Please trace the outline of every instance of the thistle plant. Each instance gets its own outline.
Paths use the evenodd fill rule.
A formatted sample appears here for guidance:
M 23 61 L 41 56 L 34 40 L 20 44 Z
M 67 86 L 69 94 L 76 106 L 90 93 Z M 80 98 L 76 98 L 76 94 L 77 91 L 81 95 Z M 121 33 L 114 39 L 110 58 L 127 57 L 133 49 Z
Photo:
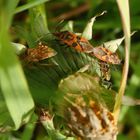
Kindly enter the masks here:
M 80 33 L 76 33 L 73 27 L 74 21 L 64 22 L 60 25 L 60 30 L 49 30 L 47 23 L 44 5 L 42 4 L 48 0 L 31 1 L 23 6 L 16 8 L 18 1 L 14 0 L 13 4 L 9 2 L 6 6 L 2 1 L 2 7 L 0 15 L 0 23 L 1 27 L 0 32 L 0 95 L 0 116 L 0 132 L 7 134 L 11 137 L 15 136 L 11 134 L 14 129 L 20 135 L 19 127 L 20 128 L 24 129 L 19 139 L 31 139 L 34 129 L 38 127 L 42 124 L 41 130 L 45 128 L 46 131 L 44 139 L 57 140 L 57 139 L 64 140 L 101 140 L 105 139 L 112 140 L 116 139 L 118 133 L 118 121 L 119 111 L 124 98 L 123 95 L 124 94 L 127 78 L 129 62 L 130 35 L 129 16 L 129 6 L 128 1 L 122 2 L 118 0 L 117 2 L 122 16 L 124 36 L 107 42 L 102 42 L 97 46 L 91 43 L 95 20 L 104 15 L 106 11 L 96 15 L 90 19 L 83 31 Z M 124 39 L 125 41 L 125 60 L 122 77 L 122 81 L 120 86 L 119 93 L 109 87 L 112 71 L 111 66 L 121 63 L 117 52 Z M 86 39 L 91 46 L 92 53 L 77 50 L 63 42 L 56 38 L 56 32 L 60 33 L 65 31 L 72 34 L 77 37 Z M 24 44 L 10 40 L 8 31 L 12 23 L 12 19 L 14 15 L 28 9 L 29 11 L 28 29 L 24 29 L 23 27 L 15 27 L 16 33 L 20 39 L 24 40 Z M 131 101 L 130 105 L 134 105 L 139 104 L 139 100 L 136 101 L 129 98 L 124 99 Z M 126 16 L 124 17 L 123 5 L 126 3 Z M 6 13 L 9 18 L 4 18 Z M 6 9 L 10 7 L 10 11 Z

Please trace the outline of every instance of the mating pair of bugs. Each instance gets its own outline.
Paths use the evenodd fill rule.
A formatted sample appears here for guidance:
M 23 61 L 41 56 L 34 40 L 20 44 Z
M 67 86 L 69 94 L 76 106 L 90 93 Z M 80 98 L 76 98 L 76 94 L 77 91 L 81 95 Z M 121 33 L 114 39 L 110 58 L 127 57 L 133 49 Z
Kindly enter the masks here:
M 108 49 L 103 46 L 95 47 L 93 47 L 87 39 L 81 36 L 79 36 L 75 34 L 68 31 L 61 31 L 63 32 L 58 32 L 54 33 L 54 35 L 56 38 L 57 39 L 62 43 L 67 45 L 68 46 L 73 48 L 77 51 L 87 53 L 88 55 L 96 57 L 99 60 L 100 64 L 99 62 L 100 67 L 101 75 L 102 78 L 108 81 L 110 80 L 110 68 L 108 64 L 120 64 L 121 62 L 121 61 L 118 56 L 117 53 L 114 53 L 112 52 Z
M 77 35 L 71 32 L 67 31 L 63 31 L 61 32 L 56 32 L 52 34 L 56 37 L 57 41 L 58 40 L 62 43 L 68 45 L 66 46 L 74 48 L 76 51 L 80 52 L 83 52 L 89 54 L 90 56 L 94 56 L 98 59 L 104 62 L 111 64 L 120 64 L 121 61 L 120 60 L 117 54 L 112 52 L 108 49 L 102 46 L 97 47 L 93 47 L 89 42 L 88 40 L 83 37 Z M 36 48 L 31 48 L 27 49 L 25 59 L 26 60 L 30 62 L 38 62 L 38 61 L 46 59 L 55 55 L 56 55 L 56 52 L 52 49 L 47 46 L 47 45 L 41 43 L 40 42 Z

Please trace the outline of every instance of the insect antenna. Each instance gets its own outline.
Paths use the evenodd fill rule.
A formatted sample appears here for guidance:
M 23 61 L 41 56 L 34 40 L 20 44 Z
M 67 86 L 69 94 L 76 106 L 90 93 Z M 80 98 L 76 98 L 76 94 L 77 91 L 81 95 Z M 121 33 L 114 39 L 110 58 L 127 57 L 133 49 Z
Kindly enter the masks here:
M 54 32 L 50 33 L 43 34 L 42 36 L 38 38 L 35 42 L 40 42 L 42 38 L 43 40 L 44 36 L 46 36 L 50 34 L 53 35 L 55 32 L 60 31 L 60 23 L 61 25 L 64 21 L 65 20 L 61 20 L 57 25 L 55 28 Z
M 41 38 L 42 40 L 45 36 L 49 35 L 53 35 L 53 33 L 47 33 L 45 34 L 44 34 L 38 38 L 35 42 L 41 42 Z

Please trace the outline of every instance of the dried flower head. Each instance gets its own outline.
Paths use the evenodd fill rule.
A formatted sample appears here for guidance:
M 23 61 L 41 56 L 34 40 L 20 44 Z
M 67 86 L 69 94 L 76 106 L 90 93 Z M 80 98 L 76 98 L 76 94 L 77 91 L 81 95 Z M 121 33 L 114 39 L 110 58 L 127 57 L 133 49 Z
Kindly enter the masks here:
M 115 137 L 117 133 L 117 127 L 115 123 L 113 114 L 105 107 L 102 105 L 97 104 L 95 101 L 91 100 L 88 101 L 90 102 L 86 102 L 82 96 L 80 96 L 76 98 L 74 102 L 69 100 L 68 98 L 64 98 L 72 105 L 68 107 L 66 113 L 67 111 L 67 116 L 68 124 L 69 128 L 75 133 L 75 135 L 80 137 L 81 139 L 88 140 L 103 140 L 101 139 L 113 140 Z

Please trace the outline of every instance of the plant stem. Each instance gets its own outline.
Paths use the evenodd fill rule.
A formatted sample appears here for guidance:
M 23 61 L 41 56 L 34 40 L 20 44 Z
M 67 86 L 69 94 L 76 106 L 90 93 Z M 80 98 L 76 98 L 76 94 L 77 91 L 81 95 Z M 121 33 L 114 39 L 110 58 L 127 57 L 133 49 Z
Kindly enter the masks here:
M 116 100 L 115 107 L 114 105 L 114 110 L 113 112 L 117 123 L 118 120 L 120 109 L 122 101 L 122 98 L 124 94 L 127 82 L 128 71 L 129 67 L 129 63 L 130 47 L 130 23 L 129 8 L 129 4 L 128 0 L 124 1 L 120 0 L 117 0 L 117 2 L 120 12 L 123 28 L 124 33 L 125 37 L 125 60 L 123 68 L 122 77 L 119 90 Z

